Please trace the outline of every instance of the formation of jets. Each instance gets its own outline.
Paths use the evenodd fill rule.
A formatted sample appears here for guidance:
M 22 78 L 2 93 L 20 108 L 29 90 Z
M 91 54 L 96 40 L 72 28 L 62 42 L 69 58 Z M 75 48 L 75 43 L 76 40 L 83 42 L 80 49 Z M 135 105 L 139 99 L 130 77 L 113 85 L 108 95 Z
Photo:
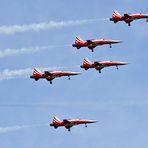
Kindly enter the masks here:
M 87 124 L 95 123 L 98 122 L 94 120 L 90 120 L 78 119 L 63 119 L 62 121 L 57 117 L 55 116 L 51 124 L 49 125 L 52 126 L 55 128 L 62 127 L 64 127 L 69 130 L 67 131 L 70 131 L 71 127 L 82 124 L 86 125 L 84 126 L 87 127 Z
M 45 79 L 51 83 L 49 84 L 52 84 L 52 80 L 59 77 L 63 77 L 67 76 L 70 81 L 70 79 L 71 76 L 79 75 L 81 74 L 80 72 L 64 71 L 45 71 L 43 72 L 38 69 L 39 68 L 34 68 L 33 73 L 34 74 L 30 76 L 30 78 L 36 80 L 34 81 L 38 81 L 40 79 Z M 127 65 L 129 63 L 127 62 L 111 61 L 99 61 L 91 62 L 88 58 L 84 58 L 83 63 L 84 64 L 79 67 L 82 68 L 86 70 L 91 69 L 89 68 L 93 68 L 100 72 L 101 74 L 101 70 L 106 67 L 108 67 L 115 66 L 117 70 L 119 66 L 123 65 Z
M 114 44 L 123 42 L 124 41 L 117 40 L 113 40 L 99 39 L 95 39 L 87 40 L 85 41 L 80 38 L 82 37 L 76 37 L 75 44 L 74 44 L 71 46 L 78 48 L 76 49 L 80 49 L 82 47 L 87 47 L 93 52 L 94 52 L 94 48 L 97 46 L 106 45 L 106 44 L 110 45 L 110 48 L 113 47 L 111 45 Z
M 29 77 L 37 81 L 40 79 L 45 79 L 51 83 L 49 84 L 52 84 L 52 80 L 56 78 L 61 77 L 67 76 L 70 81 L 70 76 L 80 75 L 82 73 L 77 72 L 67 71 L 47 71 L 41 72 L 39 69 L 35 68 L 34 67 L 33 73 L 34 74 Z M 124 42 L 120 40 L 113 40 L 107 39 L 109 40 L 103 39 L 90 39 L 85 41 L 81 39 L 81 37 L 77 36 L 74 44 L 71 45 L 76 48 L 79 49 L 83 47 L 86 47 L 90 49 L 93 53 L 95 47 L 108 44 L 111 47 L 109 48 L 113 47 L 110 45 Z M 99 61 L 91 62 L 88 58 L 84 58 L 83 65 L 82 65 L 79 67 L 85 69 L 83 70 L 93 69 L 91 68 L 95 69 L 101 73 L 101 70 L 104 68 L 114 66 L 117 70 L 119 67 L 120 66 L 129 64 L 127 62 L 113 61 Z M 61 127 L 65 127 L 69 132 L 72 126 L 83 124 L 87 127 L 87 124 L 95 123 L 98 121 L 92 120 L 73 119 L 68 119 L 60 120 L 58 117 L 54 116 L 52 123 L 49 125 L 55 128 Z M 147 23 L 148 21 L 148 14 L 143 14 L 139 13 L 135 14 L 124 14 L 123 16 L 117 11 L 113 11 L 112 18 L 110 18 L 110 21 L 112 21 L 115 23 L 122 21 L 123 21 L 129 25 L 127 26 L 131 26 L 131 22 L 135 20 L 142 19 L 146 19 Z
M 148 22 L 148 14 L 143 14 L 139 13 L 135 14 L 130 14 L 124 13 L 126 14 L 122 15 L 117 11 L 115 11 L 117 10 L 113 11 L 112 18 L 110 18 L 110 21 L 113 21 L 115 23 L 122 21 L 123 21 L 129 25 L 127 26 L 131 26 L 131 22 L 135 20 L 144 19 L 146 19 L 146 22 Z

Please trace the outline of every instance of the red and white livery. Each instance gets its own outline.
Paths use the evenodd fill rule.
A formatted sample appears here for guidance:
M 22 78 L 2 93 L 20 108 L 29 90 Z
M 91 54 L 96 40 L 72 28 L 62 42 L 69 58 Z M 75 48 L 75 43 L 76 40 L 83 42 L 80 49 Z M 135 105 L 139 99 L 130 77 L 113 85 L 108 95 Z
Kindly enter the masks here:
M 98 122 L 94 120 L 90 120 L 76 119 L 68 119 L 60 120 L 58 117 L 54 116 L 54 118 L 51 124 L 49 125 L 52 126 L 55 128 L 62 127 L 66 127 L 64 128 L 68 129 L 69 132 L 71 128 L 72 127 L 76 125 L 85 124 L 85 127 L 87 127 L 87 124 L 95 123 Z
M 69 81 L 70 80 L 70 76 L 78 75 L 82 74 L 78 72 L 64 71 L 47 71 L 41 72 L 39 69 L 35 68 L 34 67 L 33 73 L 34 74 L 29 77 L 33 79 L 36 81 L 38 81 L 40 79 L 45 79 L 51 83 L 49 84 L 52 84 L 52 80 L 59 77 L 68 76 Z
M 82 40 L 80 37 L 76 37 L 75 44 L 74 44 L 71 46 L 78 48 L 76 49 L 80 49 L 82 47 L 87 47 L 93 52 L 94 52 L 94 48 L 97 46 L 99 46 L 109 44 L 111 49 L 112 46 L 110 45 L 113 44 L 124 42 L 123 41 L 117 40 L 111 40 L 99 39 L 93 40 L 95 39 L 89 40 L 85 40 L 87 41 Z
M 89 68 L 94 68 L 99 71 L 100 74 L 101 72 L 101 70 L 106 67 L 115 66 L 118 70 L 118 66 L 125 65 L 129 64 L 127 62 L 123 62 L 111 61 L 97 61 L 93 63 L 94 62 L 92 62 L 87 58 L 85 58 L 83 62 L 83 65 L 79 66 L 82 68 L 86 70 L 91 69 Z
M 123 21 L 129 25 L 127 26 L 131 26 L 131 22 L 135 20 L 144 19 L 146 19 L 146 22 L 148 22 L 148 14 L 143 14 L 139 13 L 135 14 L 127 14 L 127 13 L 122 16 L 119 12 L 115 10 L 114 12 L 113 10 L 112 18 L 110 18 L 110 21 L 113 21 L 115 23 L 122 21 Z

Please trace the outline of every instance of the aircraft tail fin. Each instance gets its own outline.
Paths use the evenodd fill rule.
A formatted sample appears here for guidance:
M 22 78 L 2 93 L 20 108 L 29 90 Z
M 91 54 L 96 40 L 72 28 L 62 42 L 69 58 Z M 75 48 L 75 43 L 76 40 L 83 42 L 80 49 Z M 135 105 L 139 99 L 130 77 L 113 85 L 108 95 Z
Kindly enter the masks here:
M 61 123 L 62 121 L 56 116 L 54 116 L 53 121 L 53 123 Z
M 43 74 L 38 68 L 34 68 L 33 72 L 33 76 L 41 76 Z
M 114 18 L 118 17 L 122 17 L 122 15 L 116 10 L 114 10 L 112 16 Z
M 81 37 L 77 36 L 75 41 L 76 45 L 78 43 L 84 43 L 84 41 Z
M 83 64 L 84 66 L 88 65 L 92 65 L 92 63 L 88 58 L 84 58 Z

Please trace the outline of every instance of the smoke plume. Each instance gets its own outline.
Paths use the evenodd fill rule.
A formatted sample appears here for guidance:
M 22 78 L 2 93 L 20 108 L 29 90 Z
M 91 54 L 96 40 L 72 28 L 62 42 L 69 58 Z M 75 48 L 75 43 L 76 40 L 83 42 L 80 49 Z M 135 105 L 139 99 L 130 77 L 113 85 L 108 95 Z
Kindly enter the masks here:
M 78 20 L 64 21 L 56 22 L 54 21 L 46 22 L 31 24 L 18 25 L 6 26 L 0 26 L 0 34 L 10 35 L 18 33 L 28 32 L 31 31 L 36 32 L 48 30 L 53 29 L 58 29 L 66 27 L 75 26 L 77 26 L 89 23 L 89 22 L 98 21 L 95 19 L 90 19 L 86 20 Z

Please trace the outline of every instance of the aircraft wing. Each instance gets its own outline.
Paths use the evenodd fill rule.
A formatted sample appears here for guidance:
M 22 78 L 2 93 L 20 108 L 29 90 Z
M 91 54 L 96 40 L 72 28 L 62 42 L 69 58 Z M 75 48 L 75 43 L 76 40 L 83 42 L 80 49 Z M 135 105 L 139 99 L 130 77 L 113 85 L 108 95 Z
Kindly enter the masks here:
M 85 41 L 89 44 L 94 44 L 96 43 L 91 40 L 90 40 Z
M 70 124 L 71 122 L 69 120 L 65 119 L 62 121 L 66 124 Z
M 97 66 L 104 66 L 99 62 L 94 62 L 94 65 Z
M 100 70 L 104 68 L 104 65 L 102 63 L 98 62 L 94 62 L 95 68 L 95 69 L 99 71 Z
M 133 17 L 132 16 L 128 14 L 124 14 L 124 17 L 128 19 L 129 17 L 129 19 Z
M 49 81 L 53 81 L 51 80 L 55 79 L 56 76 L 48 71 L 46 71 L 44 72 L 46 80 Z
M 48 71 L 43 72 L 45 73 L 45 76 L 52 76 L 53 74 Z

